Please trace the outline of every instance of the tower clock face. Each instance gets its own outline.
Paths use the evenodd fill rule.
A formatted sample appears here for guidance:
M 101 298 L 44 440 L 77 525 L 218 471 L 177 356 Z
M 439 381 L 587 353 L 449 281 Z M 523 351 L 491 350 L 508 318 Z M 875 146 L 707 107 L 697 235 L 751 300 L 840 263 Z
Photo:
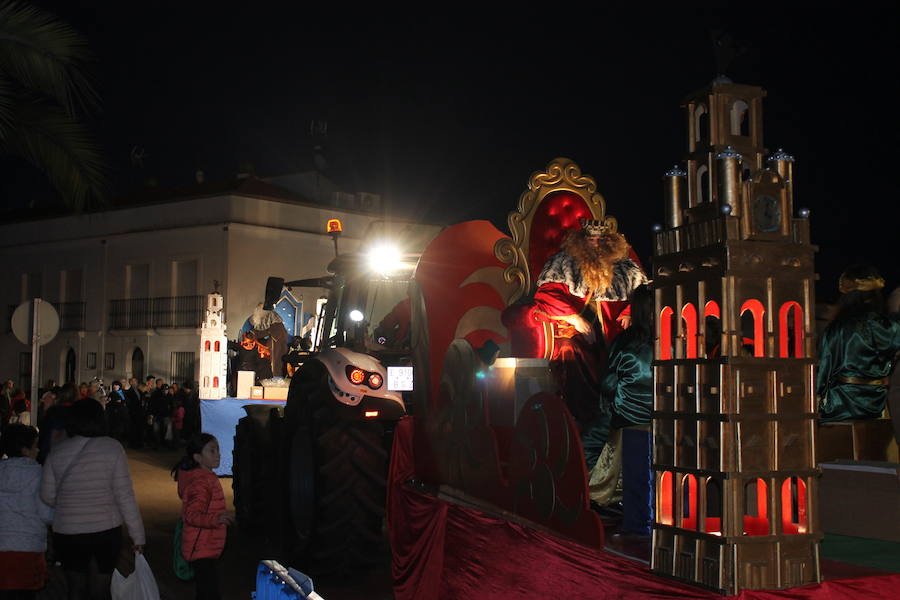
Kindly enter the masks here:
M 758 196 L 753 200 L 752 213 L 754 227 L 757 231 L 764 232 L 774 232 L 780 230 L 781 220 L 781 207 L 779 202 L 776 198 L 763 194 Z

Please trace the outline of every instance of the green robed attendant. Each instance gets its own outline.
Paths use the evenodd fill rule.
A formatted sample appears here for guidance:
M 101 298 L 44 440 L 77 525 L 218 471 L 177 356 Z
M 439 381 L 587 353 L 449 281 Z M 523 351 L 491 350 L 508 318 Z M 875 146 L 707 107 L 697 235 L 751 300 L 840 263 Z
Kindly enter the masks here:
M 816 388 L 822 422 L 877 418 L 883 413 L 887 394 L 887 384 L 893 363 L 900 349 L 900 314 L 884 315 L 882 291 L 884 281 L 872 266 L 856 266 L 848 269 L 840 278 L 839 288 L 842 293 L 837 316 L 824 332 L 820 341 L 818 370 L 816 378 Z

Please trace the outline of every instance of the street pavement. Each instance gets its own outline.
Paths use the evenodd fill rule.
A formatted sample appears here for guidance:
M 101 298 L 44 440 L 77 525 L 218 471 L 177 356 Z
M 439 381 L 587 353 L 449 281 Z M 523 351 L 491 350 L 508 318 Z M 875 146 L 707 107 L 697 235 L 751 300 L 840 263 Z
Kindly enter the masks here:
M 172 566 L 174 526 L 180 515 L 181 505 L 176 486 L 170 475 L 171 467 L 180 459 L 181 451 L 128 450 L 129 464 L 136 494 L 144 522 L 147 538 L 145 554 L 157 579 L 162 600 L 191 600 L 194 596 L 193 582 L 183 582 L 175 576 Z M 249 600 L 255 588 L 256 567 L 261 559 L 272 558 L 265 553 L 263 540 L 235 526 L 229 530 L 227 546 L 221 560 L 221 587 L 224 600 Z M 390 556 L 384 556 L 378 568 L 355 577 L 345 577 L 334 581 L 314 579 L 317 593 L 327 600 L 388 600 L 393 598 L 390 575 Z M 232 478 L 220 478 L 229 509 L 233 509 Z

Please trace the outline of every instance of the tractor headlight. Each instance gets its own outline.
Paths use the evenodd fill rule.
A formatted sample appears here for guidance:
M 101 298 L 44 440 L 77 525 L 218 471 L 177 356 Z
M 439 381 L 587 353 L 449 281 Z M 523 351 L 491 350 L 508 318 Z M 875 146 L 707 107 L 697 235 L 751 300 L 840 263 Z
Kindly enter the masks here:
M 387 275 L 403 269 L 405 265 L 402 260 L 402 255 L 397 247 L 385 244 L 372 248 L 368 254 L 368 262 L 369 266 L 372 271 L 383 275 Z

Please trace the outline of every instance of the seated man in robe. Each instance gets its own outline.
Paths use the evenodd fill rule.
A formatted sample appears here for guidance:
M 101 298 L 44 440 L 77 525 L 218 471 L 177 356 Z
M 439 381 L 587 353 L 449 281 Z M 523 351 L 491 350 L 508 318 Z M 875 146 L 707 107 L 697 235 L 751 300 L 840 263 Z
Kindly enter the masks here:
M 598 220 L 582 220 L 582 228 L 570 231 L 563 240 L 561 250 L 549 258 L 539 276 L 531 310 L 535 319 L 554 322 L 555 336 L 551 367 L 559 383 L 568 407 L 579 427 L 589 470 L 594 466 L 603 444 L 596 445 L 590 434 L 602 413 L 600 383 L 605 372 L 606 346 L 627 324 L 628 312 L 626 303 L 632 291 L 640 285 L 647 283 L 647 279 L 640 267 L 628 257 L 629 246 L 623 235 L 610 231 Z
M 900 348 L 900 314 L 884 315 L 884 303 L 881 290 L 884 286 L 884 281 L 875 268 L 867 265 L 849 267 L 839 280 L 839 289 L 842 294 L 837 315 L 824 332 L 820 341 L 818 370 L 816 376 L 816 390 L 822 422 L 878 418 L 884 410 L 889 375 Z

